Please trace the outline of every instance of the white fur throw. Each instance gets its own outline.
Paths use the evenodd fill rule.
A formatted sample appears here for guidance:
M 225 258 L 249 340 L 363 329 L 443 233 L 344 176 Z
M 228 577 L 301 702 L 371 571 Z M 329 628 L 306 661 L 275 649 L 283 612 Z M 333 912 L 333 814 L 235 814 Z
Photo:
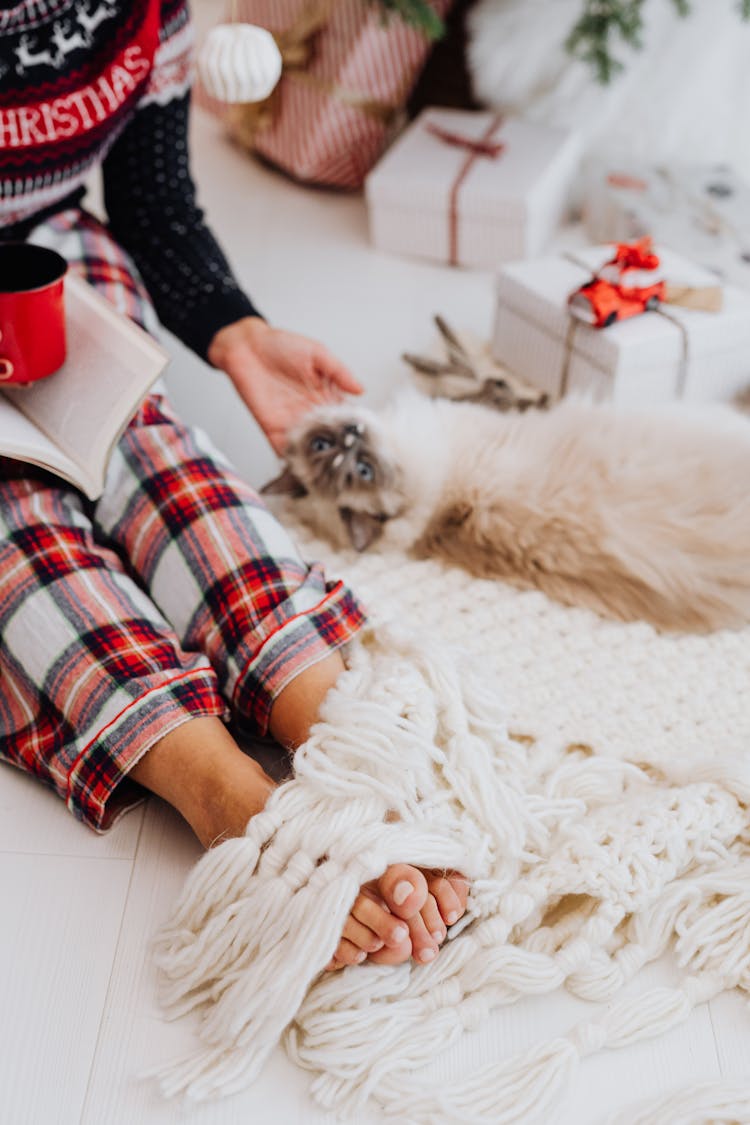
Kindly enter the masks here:
M 741 22 L 734 0 L 694 0 L 688 18 L 680 18 L 674 0 L 644 0 L 642 11 L 644 21 L 643 48 L 639 51 L 615 41 L 610 46 L 625 68 L 604 88 L 596 80 L 589 66 L 573 58 L 564 50 L 565 39 L 583 10 L 583 0 L 480 0 L 471 13 L 469 59 L 475 92 L 488 105 L 517 111 L 533 119 L 580 129 L 590 151 L 615 155 L 621 164 L 629 158 L 653 164 L 697 164 L 730 163 L 750 179 L 750 138 L 746 118 L 750 97 L 750 22 Z
M 353 1117 L 375 1100 L 381 1116 L 404 1122 L 530 1123 L 548 1121 L 582 1056 L 661 1033 L 687 1017 L 692 1008 L 728 988 L 750 989 L 750 837 L 747 812 L 750 799 L 750 632 L 681 637 L 659 636 L 648 626 L 615 624 L 438 564 L 396 556 L 335 554 L 299 531 L 304 550 L 347 577 L 377 615 L 400 622 L 371 629 L 352 649 L 349 670 L 327 699 L 323 720 L 295 757 L 295 778 L 281 787 L 241 839 L 221 844 L 199 862 L 157 950 L 171 1012 L 202 1008 L 204 1052 L 163 1072 L 163 1090 L 200 1099 L 237 1090 L 250 1083 L 281 1036 L 291 1057 L 315 1074 L 311 1091 L 321 1105 Z M 433 964 L 392 968 L 367 964 L 322 976 L 359 885 L 396 860 L 462 869 L 473 881 L 469 912 Z M 566 1035 L 485 1067 L 451 1086 L 427 1083 L 419 1069 L 495 1008 L 563 986 L 593 1003 L 591 1018 Z M 750 1119 L 750 1089 L 712 1086 L 670 1098 L 612 1122 L 665 1122 Z M 682 985 L 619 1001 L 621 987 L 669 947 L 684 971 Z

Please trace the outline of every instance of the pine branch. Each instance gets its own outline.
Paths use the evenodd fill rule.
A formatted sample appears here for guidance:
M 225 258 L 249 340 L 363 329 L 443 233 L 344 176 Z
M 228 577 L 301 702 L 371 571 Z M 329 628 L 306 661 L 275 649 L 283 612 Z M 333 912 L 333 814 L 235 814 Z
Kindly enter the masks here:
M 442 38 L 445 33 L 445 25 L 443 21 L 427 0 L 375 0 L 378 5 L 383 8 L 388 15 L 392 14 L 397 15 L 406 23 L 422 31 L 429 40 L 436 40 Z
M 640 49 L 643 26 L 642 8 L 644 0 L 585 0 L 583 12 L 569 33 L 565 45 L 568 52 L 588 65 L 593 71 L 600 84 L 607 85 L 615 75 L 624 69 L 624 65 L 615 54 L 618 42 L 634 50 Z M 671 0 L 680 16 L 687 17 L 691 12 L 690 0 Z M 736 5 L 742 19 L 750 20 L 750 0 L 737 0 Z
M 617 35 L 625 44 L 634 49 L 641 48 L 640 33 L 642 29 L 642 0 L 586 0 L 584 12 L 572 29 L 566 41 L 566 49 L 574 56 L 589 65 L 594 71 L 599 82 L 604 85 L 608 84 L 614 75 L 623 69 L 623 64 L 614 56 L 611 40 Z

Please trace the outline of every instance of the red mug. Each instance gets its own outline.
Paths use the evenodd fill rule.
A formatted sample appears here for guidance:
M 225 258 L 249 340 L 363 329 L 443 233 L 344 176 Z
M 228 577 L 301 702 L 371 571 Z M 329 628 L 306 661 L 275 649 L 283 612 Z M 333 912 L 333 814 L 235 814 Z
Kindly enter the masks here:
M 56 251 L 26 243 L 10 242 L 0 245 L 0 386 L 31 383 L 50 376 L 62 366 L 66 356 L 66 343 L 64 301 L 64 277 L 68 264 Z

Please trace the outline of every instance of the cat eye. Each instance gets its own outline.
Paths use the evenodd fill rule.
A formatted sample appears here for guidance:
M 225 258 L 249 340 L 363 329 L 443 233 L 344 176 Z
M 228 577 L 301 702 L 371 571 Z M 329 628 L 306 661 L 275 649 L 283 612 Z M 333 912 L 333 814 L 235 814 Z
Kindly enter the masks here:
M 374 470 L 372 465 L 368 462 L 359 458 L 356 463 L 356 472 L 360 479 L 365 482 L 372 482 L 374 479 Z
M 315 435 L 310 442 L 310 448 L 312 452 L 319 453 L 329 450 L 333 445 L 333 440 L 327 436 L 321 435 Z

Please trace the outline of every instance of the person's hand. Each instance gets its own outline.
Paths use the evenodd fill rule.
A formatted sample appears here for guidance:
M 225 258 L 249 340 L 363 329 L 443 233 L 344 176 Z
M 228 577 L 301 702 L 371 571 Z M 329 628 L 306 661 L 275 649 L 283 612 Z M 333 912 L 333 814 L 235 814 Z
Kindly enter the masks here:
M 363 389 L 344 365 L 321 344 L 305 337 L 272 327 L 259 317 L 246 317 L 223 328 L 214 336 L 208 351 L 208 362 L 227 373 L 238 392 L 256 419 L 276 452 L 283 452 L 288 432 L 301 416 L 319 403 L 340 401 L 345 393 L 360 394 Z

